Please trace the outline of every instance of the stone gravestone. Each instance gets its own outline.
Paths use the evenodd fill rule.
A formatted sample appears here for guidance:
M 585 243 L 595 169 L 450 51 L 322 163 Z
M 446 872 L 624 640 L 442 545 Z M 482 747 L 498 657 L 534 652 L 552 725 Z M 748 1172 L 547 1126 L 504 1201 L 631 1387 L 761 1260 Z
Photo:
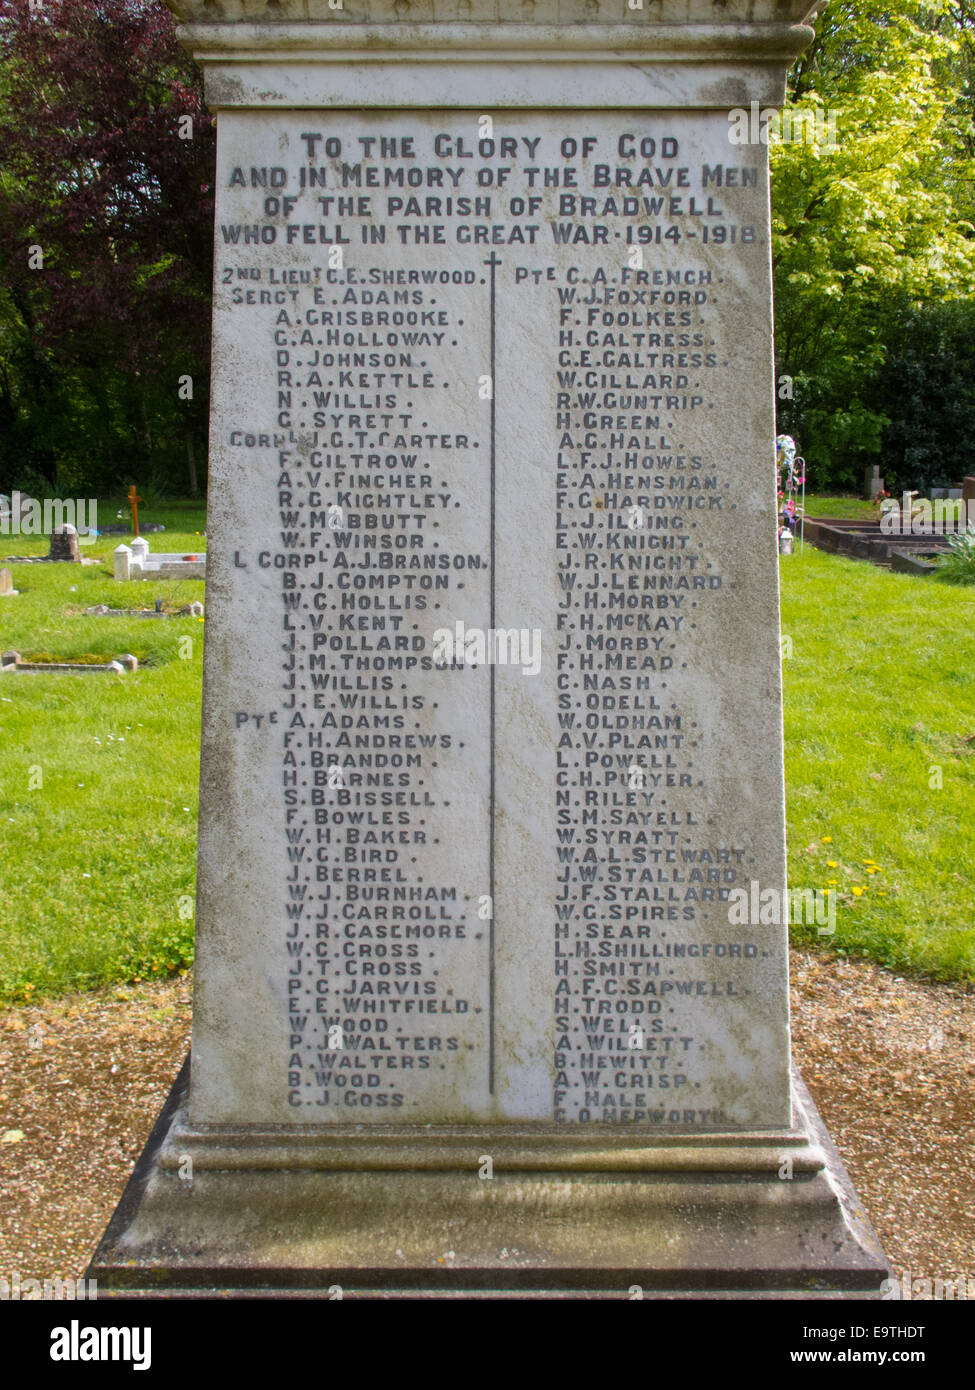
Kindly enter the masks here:
M 77 529 L 72 524 L 65 524 L 55 528 L 50 537 L 49 552 L 49 559 L 53 561 L 76 563 L 81 563 L 81 559 Z
M 0 597 L 5 596 L 17 596 L 18 592 L 13 587 L 13 580 L 12 571 L 8 568 L 0 568 Z
M 873 501 L 880 492 L 884 491 L 884 480 L 880 473 L 880 465 L 869 465 L 864 472 L 864 495 L 867 500 Z
M 708 3 L 559 3 L 426 6 L 414 17 L 384 0 L 310 1 L 305 23 L 246 0 L 222 23 L 199 0 L 180 0 L 184 41 L 205 65 L 208 103 L 219 113 L 206 665 L 192 1076 L 183 1073 L 90 1269 L 103 1290 L 283 1289 L 356 1293 L 491 1291 L 628 1296 L 626 1291 L 871 1296 L 887 1269 L 807 1096 L 790 1072 L 775 494 L 767 153 L 756 108 L 781 101 L 787 65 L 809 40 L 808 0 L 755 2 L 745 24 Z

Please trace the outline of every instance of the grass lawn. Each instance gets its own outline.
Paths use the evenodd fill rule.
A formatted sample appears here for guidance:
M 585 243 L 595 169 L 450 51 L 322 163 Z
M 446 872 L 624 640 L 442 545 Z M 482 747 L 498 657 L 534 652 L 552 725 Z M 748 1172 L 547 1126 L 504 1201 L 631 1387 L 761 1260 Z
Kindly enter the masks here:
M 805 515 L 812 518 L 825 518 L 854 519 L 869 522 L 879 520 L 880 516 L 879 508 L 873 503 L 856 496 L 832 496 L 807 493 L 805 501 Z
M 10 675 L 0 681 L 0 1001 L 21 1000 L 108 982 L 169 974 L 192 961 L 202 633 L 200 620 L 84 618 L 80 611 L 96 604 L 151 607 L 155 598 L 179 605 L 204 597 L 201 581 L 118 584 L 111 578 L 115 536 L 82 550 L 102 562 L 93 566 L 12 566 L 18 598 L 0 600 L 0 649 L 67 658 L 135 653 L 141 669 L 128 675 Z M 835 888 L 838 906 L 836 935 L 817 938 L 814 929 L 796 928 L 796 936 L 853 954 L 865 954 L 905 972 L 975 980 L 975 679 L 975 591 L 894 574 L 807 548 L 782 560 L 786 699 L 786 750 L 791 881 L 794 887 Z M 168 530 L 148 538 L 153 549 L 188 552 L 203 549 L 204 509 L 186 503 L 139 509 L 143 520 L 162 520 Z M 47 554 L 47 540 L 0 536 L 0 554 Z M 118 503 L 99 508 L 101 522 L 114 521 Z
M 836 937 L 819 939 L 844 952 L 867 955 L 900 971 L 975 981 L 975 590 L 892 573 L 863 562 L 826 555 L 806 545 L 803 553 L 782 559 L 783 619 L 784 652 L 786 759 L 790 877 L 792 887 L 834 888 L 838 899 Z M 799 938 L 815 939 L 815 929 L 793 929 Z
M 22 999 L 104 983 L 172 973 L 192 962 L 192 897 L 194 890 L 203 622 L 193 618 L 131 619 L 80 616 L 85 606 L 152 607 L 155 598 L 178 607 L 204 597 L 202 580 L 118 583 L 112 577 L 112 551 L 125 537 L 113 536 L 81 549 L 99 565 L 12 565 L 13 582 L 21 597 L 0 599 L 0 650 L 16 649 L 26 658 L 137 655 L 141 669 L 128 675 L 6 675 L 0 683 L 0 1000 Z M 148 536 L 152 549 L 190 553 L 205 549 L 203 506 L 141 507 L 141 521 L 162 521 L 167 531 Z M 47 538 L 0 536 L 0 555 L 47 554 Z M 115 524 L 118 503 L 99 506 L 99 522 Z

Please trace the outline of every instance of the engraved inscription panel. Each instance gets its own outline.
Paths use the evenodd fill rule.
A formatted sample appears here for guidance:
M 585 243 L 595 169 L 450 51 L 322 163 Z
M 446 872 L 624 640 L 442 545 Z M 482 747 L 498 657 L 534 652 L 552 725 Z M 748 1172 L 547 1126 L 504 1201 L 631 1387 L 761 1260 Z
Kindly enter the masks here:
M 297 1124 L 541 1122 L 688 1133 L 789 1124 L 785 927 L 730 922 L 730 891 L 784 886 L 781 720 L 778 664 L 767 180 L 764 149 L 732 145 L 724 120 L 702 113 L 519 114 L 228 112 L 220 116 L 198 983 L 192 1104 L 195 1121 Z

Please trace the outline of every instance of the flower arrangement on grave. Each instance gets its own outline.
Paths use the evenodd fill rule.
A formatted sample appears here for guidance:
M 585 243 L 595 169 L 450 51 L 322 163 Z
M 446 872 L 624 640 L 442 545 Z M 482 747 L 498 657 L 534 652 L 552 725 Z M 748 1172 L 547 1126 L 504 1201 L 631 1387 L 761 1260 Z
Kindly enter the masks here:
M 802 527 L 804 517 L 805 477 L 805 464 L 803 458 L 798 455 L 796 443 L 790 435 L 779 435 L 776 440 L 776 469 L 780 519 L 782 527 L 791 534 Z

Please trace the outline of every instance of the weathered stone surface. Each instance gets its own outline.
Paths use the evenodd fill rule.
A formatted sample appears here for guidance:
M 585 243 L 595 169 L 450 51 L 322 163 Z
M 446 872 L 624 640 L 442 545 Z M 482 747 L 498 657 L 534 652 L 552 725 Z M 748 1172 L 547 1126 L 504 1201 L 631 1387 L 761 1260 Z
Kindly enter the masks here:
M 921 557 L 896 549 L 891 549 L 889 554 L 891 569 L 896 572 L 910 574 L 917 576 L 929 576 L 936 573 L 937 565 L 930 559 Z
M 879 465 L 872 465 L 864 470 L 864 494 L 867 499 L 873 501 L 884 489 L 884 480 L 880 475 Z
M 325 0 L 279 0 L 270 14 L 268 0 L 171 0 L 169 6 L 181 19 L 214 26 L 235 23 L 246 40 L 252 37 L 242 20 L 258 25 L 259 45 L 268 50 L 283 44 L 279 33 L 288 24 L 320 20 L 319 33 L 328 34 L 354 25 L 375 24 L 394 30 L 389 45 L 408 49 L 410 37 L 396 32 L 396 26 L 412 29 L 435 24 L 439 32 L 451 24 L 483 25 L 492 40 L 502 25 L 558 26 L 560 43 L 570 46 L 575 28 L 585 24 L 627 26 L 648 44 L 663 42 L 655 34 L 673 28 L 666 36 L 674 48 L 688 45 L 688 31 L 693 25 L 742 39 L 742 46 L 756 41 L 746 26 L 806 23 L 821 5 L 807 0 L 736 0 L 718 5 L 714 0 L 649 0 L 645 9 L 635 10 L 619 0 L 535 0 L 528 6 L 521 0 L 413 0 L 405 6 L 397 0 L 343 0 L 342 10 L 336 10 Z
M 165 612 L 161 608 L 149 609 L 112 609 L 103 604 L 88 608 L 84 610 L 85 616 L 134 617 L 146 619 L 166 619 L 184 617 L 203 617 L 203 604 L 195 602 L 181 607 L 178 612 Z
M 202 552 L 185 555 L 173 552 L 151 553 L 149 543 L 140 535 L 132 540 L 131 545 L 119 544 L 114 553 L 114 576 L 116 580 L 145 579 L 206 579 L 206 553 Z
M 141 535 L 133 538 L 129 547 L 132 556 L 131 563 L 133 569 L 139 568 L 144 570 L 148 566 L 150 549 L 148 541 Z
M 116 581 L 128 581 L 132 573 L 132 553 L 130 547 L 124 543 L 116 547 L 113 553 L 113 573 Z
M 80 662 L 53 662 L 49 661 L 37 662 L 23 661 L 16 652 L 9 652 L 4 655 L 2 668 L 5 673 L 28 674 L 102 674 L 107 673 L 124 674 L 126 670 L 138 669 L 136 658 L 129 656 L 119 658 L 106 663 Z M 136 662 L 134 666 L 127 663 Z
M 401 1128 L 373 1138 L 353 1129 L 284 1140 L 278 1132 L 237 1131 L 207 1136 L 187 1123 L 185 1067 L 91 1266 L 102 1295 L 278 1291 L 325 1297 L 468 1296 L 497 1293 L 595 1298 L 665 1297 L 852 1299 L 875 1298 L 885 1261 L 806 1090 L 797 1079 L 798 1130 L 748 1136 L 720 1135 L 668 1145 L 639 1142 L 622 1132 L 462 1130 L 423 1132 L 413 1139 Z M 488 1154 L 495 1164 L 490 1181 L 481 1177 Z
M 338 25 L 278 6 L 278 24 L 199 23 L 184 38 L 206 64 L 208 100 L 219 110 L 207 623 L 192 1087 L 180 1088 L 92 1268 L 102 1287 L 350 1287 L 357 1292 L 522 1290 L 618 1294 L 633 1282 L 659 1293 L 868 1295 L 884 1275 L 882 1256 L 838 1195 L 843 1177 L 789 1071 L 767 148 L 736 142 L 731 106 L 781 97 L 786 63 L 807 38 L 807 4 L 712 7 L 691 1 L 658 7 L 645 27 L 621 6 L 580 12 L 534 7 L 539 24 L 508 32 L 499 10 L 410 9 L 411 25 L 362 30 L 379 8 Z M 256 18 L 249 9 L 207 6 L 206 19 Z
M 465 125 L 422 113 L 331 117 L 327 129 L 348 149 L 383 136 L 414 155 L 367 162 L 382 181 L 386 170 L 459 168 L 458 194 L 437 193 L 438 215 L 397 188 L 386 244 L 362 245 L 359 219 L 343 223 L 348 269 L 324 271 L 321 247 L 249 246 L 246 263 L 262 277 L 217 286 L 212 486 L 228 502 L 209 523 L 211 596 L 199 917 L 209 943 L 197 976 L 193 1117 L 202 1122 L 320 1123 L 324 1120 L 418 1123 L 627 1119 L 670 1129 L 790 1123 L 784 926 L 729 931 L 728 886 L 782 887 L 784 870 L 782 749 L 764 733 L 780 723 L 778 646 L 768 602 L 776 587 L 775 506 L 763 444 L 773 434 L 765 151 L 750 151 L 746 187 L 705 187 L 703 172 L 727 165 L 727 129 L 706 115 L 666 113 L 645 126 L 668 156 L 645 163 L 615 155 L 633 146 L 632 117 L 587 113 L 588 159 L 563 155 L 564 123 L 538 114 L 504 117 L 509 159 L 450 160 L 435 149 L 464 147 Z M 222 121 L 221 185 L 238 170 L 303 157 L 308 117 L 230 112 Z M 518 663 L 436 666 L 436 634 L 457 626 L 527 635 Z M 334 1025 L 357 1038 L 365 1009 L 385 1023 L 393 1061 L 345 1044 L 360 1102 L 322 1055 Z M 665 224 L 581 207 L 623 207 L 623 192 L 599 181 L 618 167 L 665 185 Z M 220 226 L 255 225 L 268 193 L 230 188 L 217 211 Z M 628 1069 L 625 1084 L 585 1081 L 595 1047 Z M 505 191 L 478 195 L 473 171 L 511 167 Z M 635 225 L 652 232 L 643 271 L 627 268 Z M 388 820 L 371 812 L 375 786 L 399 812 Z M 255 783 L 262 788 L 263 816 L 251 817 Z M 543 189 L 545 168 L 570 185 Z M 232 853 L 246 823 L 250 853 Z M 733 438 L 723 402 L 736 400 Z M 478 228 L 506 240 L 475 243 Z
M 67 524 L 57 528 L 50 536 L 49 557 L 52 561 L 76 563 L 81 563 L 78 533 L 73 525 Z

